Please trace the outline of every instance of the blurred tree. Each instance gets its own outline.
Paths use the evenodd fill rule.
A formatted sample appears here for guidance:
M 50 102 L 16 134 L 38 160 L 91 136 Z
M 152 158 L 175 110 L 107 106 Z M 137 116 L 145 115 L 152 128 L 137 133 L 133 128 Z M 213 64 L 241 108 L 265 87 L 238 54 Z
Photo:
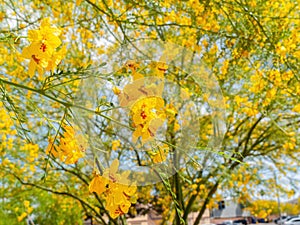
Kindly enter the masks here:
M 198 211 L 194 224 L 198 224 L 206 208 L 217 207 L 217 202 L 228 196 L 237 196 L 242 202 L 257 194 L 257 190 L 265 190 L 266 195 L 273 195 L 275 189 L 290 196 L 294 194 L 297 180 L 293 178 L 299 171 L 299 126 L 300 120 L 299 49 L 299 5 L 297 1 L 232 0 L 188 1 L 112 1 L 108 0 L 62 1 L 33 0 L 15 1 L 2 0 L 0 8 L 0 63 L 1 67 L 0 84 L 0 132 L 1 213 L 10 221 L 32 219 L 35 223 L 80 224 L 86 216 L 105 224 L 125 223 L 125 212 L 132 216 L 154 209 L 163 215 L 163 223 L 183 224 L 191 211 Z M 134 183 L 127 181 L 121 172 L 129 168 L 123 165 L 155 165 L 168 159 L 172 164 L 172 176 L 166 176 L 160 171 L 158 178 L 162 181 L 150 186 L 138 187 L 136 204 L 133 198 Z M 131 57 L 129 53 L 124 59 L 119 46 L 126 46 L 134 52 L 151 53 L 153 49 L 140 46 L 141 40 L 169 42 L 162 54 L 148 61 Z M 201 62 L 210 73 L 198 70 L 198 79 L 168 59 L 179 55 L 174 44 L 181 46 L 188 50 L 191 62 Z M 223 117 L 216 117 L 215 110 L 228 119 L 221 145 L 211 148 L 211 140 L 221 138 L 223 126 L 217 126 Z M 165 135 L 159 145 L 146 146 L 160 129 L 165 129 Z M 114 158 L 120 159 L 120 168 L 107 169 Z M 288 183 L 275 182 L 273 174 L 274 169 Z M 140 78 L 156 84 L 155 88 L 138 83 Z M 29 201 L 33 210 L 29 215 L 24 207 L 24 200 Z M 89 183 L 99 175 L 99 180 L 94 180 L 94 193 L 89 193 Z M 118 111 L 121 104 L 129 107 L 129 113 Z M 178 88 L 181 94 L 172 96 L 172 85 Z M 180 131 L 190 138 L 186 143 L 182 143 Z M 220 93 L 224 96 L 224 103 L 218 99 L 213 91 Z M 206 114 L 200 113 L 206 105 L 208 109 Z M 159 79 L 164 77 L 168 82 L 159 83 Z M 115 184 L 123 179 L 124 187 Z M 194 144 L 189 151 L 187 143 Z M 180 65 L 191 65 L 186 61 Z

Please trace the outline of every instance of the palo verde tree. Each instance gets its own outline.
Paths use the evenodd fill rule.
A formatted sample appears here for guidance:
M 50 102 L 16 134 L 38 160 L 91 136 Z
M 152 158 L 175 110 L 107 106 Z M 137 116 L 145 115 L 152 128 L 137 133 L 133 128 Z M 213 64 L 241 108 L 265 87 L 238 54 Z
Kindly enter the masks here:
M 297 1 L 236 0 L 176 1 L 112 1 L 108 0 L 62 1 L 35 0 L 11 1 L 2 0 L 0 8 L 1 35 L 0 78 L 0 120 L 1 214 L 12 224 L 27 221 L 31 223 L 82 224 L 83 218 L 92 218 L 102 224 L 125 224 L 126 218 L 154 210 L 162 215 L 162 224 L 185 224 L 191 211 L 199 213 L 193 224 L 198 224 L 206 209 L 215 207 L 217 202 L 232 195 L 245 204 L 252 196 L 264 191 L 273 197 L 284 194 L 292 196 L 297 184 L 294 178 L 299 166 L 299 114 L 300 110 L 299 59 L 299 6 Z M 285 179 L 290 185 L 281 185 L 280 179 Z

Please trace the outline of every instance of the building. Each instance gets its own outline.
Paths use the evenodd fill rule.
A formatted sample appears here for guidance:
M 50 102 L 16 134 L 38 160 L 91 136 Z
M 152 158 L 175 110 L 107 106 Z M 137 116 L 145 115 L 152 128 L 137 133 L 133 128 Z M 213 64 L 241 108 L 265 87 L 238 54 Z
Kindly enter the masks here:
M 218 203 L 218 208 L 212 209 L 210 214 L 212 223 L 219 224 L 225 221 L 235 220 L 244 219 L 248 220 L 249 223 L 250 221 L 251 216 L 250 212 L 244 209 L 245 207 L 240 203 L 235 202 L 237 201 L 231 200 L 223 200 L 219 202 Z
M 127 221 L 128 225 L 157 225 L 161 223 L 162 219 L 162 217 L 161 216 L 154 213 L 148 213 L 147 215 L 139 216 L 138 216 L 134 218 L 127 219 Z M 202 218 L 200 222 L 200 224 L 210 224 L 210 214 L 209 210 L 205 210 L 205 211 Z M 198 214 L 197 212 L 193 212 L 189 214 L 187 221 L 187 225 L 193 225 L 195 220 L 196 220 Z
M 128 225 L 158 225 L 162 221 L 162 217 L 156 214 L 152 213 L 149 213 L 145 215 L 141 215 L 134 218 L 131 218 L 127 219 L 127 221 Z
M 233 200 L 227 200 L 225 201 L 220 201 L 217 208 L 210 210 L 206 209 L 203 215 L 199 225 L 204 224 L 208 225 L 209 224 L 219 224 L 225 221 L 234 220 L 246 219 L 250 223 L 251 214 L 248 210 L 244 210 L 243 204 L 237 203 Z M 154 211 L 150 211 L 145 215 L 140 215 L 133 218 L 127 218 L 127 225 L 157 225 L 161 224 L 162 220 L 162 216 L 158 214 Z M 193 225 L 197 217 L 198 212 L 193 212 L 189 214 L 187 221 L 187 225 Z M 89 225 L 93 224 L 94 225 L 99 224 L 94 222 L 94 223 L 88 220 L 83 224 Z

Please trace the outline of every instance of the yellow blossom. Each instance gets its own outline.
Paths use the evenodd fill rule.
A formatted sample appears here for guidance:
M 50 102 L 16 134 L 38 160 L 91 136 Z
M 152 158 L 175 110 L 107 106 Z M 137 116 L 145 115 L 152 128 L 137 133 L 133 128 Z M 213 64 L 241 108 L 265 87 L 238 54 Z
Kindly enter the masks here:
M 34 75 L 36 69 L 41 76 L 43 73 L 44 69 L 49 70 L 53 70 L 59 64 L 65 53 L 65 48 L 62 48 L 61 51 L 56 52 L 56 48 L 57 48 L 61 45 L 61 41 L 59 37 L 61 31 L 55 27 L 51 27 L 50 18 L 46 18 L 42 20 L 40 28 L 37 30 L 28 30 L 28 39 L 31 43 L 30 45 L 24 48 L 21 55 L 23 58 L 30 59 L 29 68 L 28 72 L 30 76 Z
M 121 92 L 122 91 L 118 88 L 114 86 L 112 89 L 115 95 L 119 95 Z
M 131 115 L 133 123 L 133 127 L 136 127 L 132 138 L 134 142 L 140 137 L 142 138 L 142 142 L 145 142 L 153 138 L 158 128 L 162 125 L 165 118 L 164 105 L 164 100 L 160 97 L 147 97 L 139 100 L 132 106 L 131 111 Z
M 137 189 L 135 184 L 131 184 L 128 178 L 129 174 L 129 171 L 124 171 L 122 174 L 118 173 L 119 162 L 116 158 L 112 163 L 110 167 L 104 170 L 102 176 L 96 175 L 91 182 L 89 186 L 89 192 L 95 192 L 99 194 L 105 193 L 104 194 L 106 201 L 105 208 L 108 210 L 110 215 L 113 219 L 128 212 L 129 208 L 130 208 L 131 204 L 136 202 L 135 194 Z
M 150 66 L 153 70 L 153 76 L 159 77 L 160 78 L 164 78 L 164 76 L 166 72 L 168 69 L 168 65 L 164 62 L 152 62 L 150 65 Z
M 292 110 L 292 111 L 300 113 L 300 104 L 296 104 L 298 105 L 295 105 L 293 109 Z
M 120 142 L 120 140 L 115 140 L 113 141 L 112 142 L 112 150 L 116 151 L 121 145 Z
M 159 146 L 157 151 L 153 152 L 153 150 L 150 154 L 152 159 L 154 163 L 161 163 L 165 161 L 167 157 L 167 155 L 169 151 L 169 146 L 166 144 L 162 145 L 164 146 Z
M 82 137 L 83 136 L 77 135 L 76 136 L 74 129 L 70 126 L 65 126 L 67 125 L 63 126 L 64 132 L 62 136 L 60 138 L 59 145 L 54 144 L 54 142 L 53 138 L 49 138 L 49 143 L 47 148 L 46 151 L 47 154 L 52 154 L 55 158 L 59 158 L 59 159 L 67 164 L 73 164 L 77 162 L 80 158 L 84 157 L 85 146 L 83 146 Z
M 17 219 L 19 223 L 20 222 L 26 217 L 27 217 L 27 214 L 28 213 L 24 212 L 19 216 L 18 217 Z
M 99 175 L 96 175 L 92 180 L 89 186 L 89 190 L 91 193 L 94 192 L 98 194 L 99 195 L 103 193 L 106 189 L 106 185 L 108 184 L 108 180 Z
M 27 200 L 26 199 L 23 203 L 26 208 L 28 208 L 30 204 L 31 203 Z

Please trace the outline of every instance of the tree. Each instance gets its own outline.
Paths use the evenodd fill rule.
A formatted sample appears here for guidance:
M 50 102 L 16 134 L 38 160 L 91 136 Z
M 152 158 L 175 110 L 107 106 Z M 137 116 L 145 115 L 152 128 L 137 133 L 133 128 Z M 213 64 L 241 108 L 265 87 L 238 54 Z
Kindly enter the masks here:
M 267 218 L 271 215 L 279 215 L 280 211 L 281 213 L 285 213 L 288 215 L 297 215 L 299 212 L 299 205 L 288 202 L 283 202 L 279 205 L 277 201 L 272 200 L 268 200 L 258 199 L 257 200 L 253 200 L 247 208 L 251 213 L 253 215 L 259 218 Z
M 84 215 L 106 224 L 123 223 L 127 215 L 132 216 L 153 209 L 162 213 L 164 224 L 172 221 L 176 224 L 184 223 L 191 211 L 199 212 L 194 224 L 198 224 L 206 208 L 213 207 L 224 197 L 235 195 L 243 202 L 261 190 L 275 190 L 292 195 L 295 182 L 291 179 L 289 187 L 274 181 L 273 170 L 287 178 L 298 172 L 300 91 L 299 80 L 299 8 L 296 1 L 227 1 L 89 1 L 31 1 L 15 2 L 3 0 L 0 13 L 1 29 L 1 74 L 0 79 L 1 101 L 0 115 L 1 139 L 1 188 L 3 212 L 16 220 L 22 214 L 15 207 L 23 207 L 25 199 L 30 201 L 37 222 L 54 220 L 65 224 L 64 218 L 80 224 Z M 44 211 L 47 203 L 59 201 L 63 204 L 56 207 L 70 207 L 72 211 L 53 210 L 53 214 L 38 213 L 38 208 Z M 260 176 L 270 170 L 270 175 Z M 146 172 L 134 168 L 146 168 Z M 141 211 L 141 205 L 148 206 Z

